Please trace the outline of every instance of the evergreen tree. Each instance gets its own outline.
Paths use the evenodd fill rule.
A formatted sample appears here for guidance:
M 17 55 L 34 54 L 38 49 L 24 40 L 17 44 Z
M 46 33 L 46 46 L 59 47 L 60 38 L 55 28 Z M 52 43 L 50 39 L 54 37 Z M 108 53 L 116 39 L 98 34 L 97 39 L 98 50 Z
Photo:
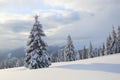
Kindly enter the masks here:
M 74 47 L 72 41 L 70 34 L 68 37 L 67 44 L 65 48 L 64 53 L 65 61 L 72 61 L 76 60 L 76 56 L 74 51 Z
M 58 62 L 60 62 L 64 61 L 64 53 L 63 49 L 60 49 L 58 52 Z
M 88 58 L 90 58 L 94 57 L 93 50 L 92 43 L 90 42 L 88 50 Z
M 110 34 L 106 41 L 106 54 L 108 55 L 112 53 L 111 51 L 111 47 L 112 39 Z
M 97 56 L 104 56 L 106 54 L 105 51 L 105 46 L 103 42 L 102 48 L 101 46 L 99 49 L 99 55 Z
M 98 55 L 98 50 L 99 49 L 95 48 L 93 54 L 94 52 L 94 57 L 97 57 Z
M 112 53 L 118 53 L 119 51 L 119 47 L 118 42 L 117 35 L 113 26 L 112 38 L 112 42 L 111 47 Z
M 86 59 L 87 57 L 87 50 L 85 46 L 84 45 L 83 54 L 83 59 Z
M 103 57 L 105 54 L 105 44 L 103 42 L 102 53 Z
M 78 50 L 76 53 L 76 59 L 79 60 L 80 58 L 80 54 Z
M 79 60 L 83 59 L 83 50 L 79 50 L 78 53 L 77 57 L 78 57 L 78 61 Z M 78 56 L 79 55 L 79 58 Z
M 103 50 L 100 46 L 99 51 L 99 56 L 103 56 Z
M 47 47 L 46 43 L 42 40 L 42 37 L 45 36 L 45 35 L 42 29 L 42 26 L 38 20 L 38 16 L 35 16 L 35 24 L 34 24 L 32 29 L 30 33 L 29 40 L 27 43 L 27 47 L 28 47 L 26 50 L 25 65 L 27 68 L 34 69 L 47 67 L 51 64 L 50 59 L 47 55 L 47 51 L 46 47 Z
M 117 36 L 119 48 L 118 52 L 120 53 L 120 26 L 118 26 L 118 31 Z

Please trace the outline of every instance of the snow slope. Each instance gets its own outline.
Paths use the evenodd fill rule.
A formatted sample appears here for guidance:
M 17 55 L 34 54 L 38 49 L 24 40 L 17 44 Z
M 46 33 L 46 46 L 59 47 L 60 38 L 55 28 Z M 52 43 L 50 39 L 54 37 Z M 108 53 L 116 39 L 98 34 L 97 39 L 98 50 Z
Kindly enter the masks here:
M 23 67 L 17 68 L 8 69 L 0 70 L 0 80 L 120 80 L 120 54 L 113 54 L 115 55 L 111 55 L 102 57 L 93 58 L 85 60 L 81 60 L 70 62 L 64 62 L 51 64 L 53 65 L 48 68 L 32 70 L 27 69 Z

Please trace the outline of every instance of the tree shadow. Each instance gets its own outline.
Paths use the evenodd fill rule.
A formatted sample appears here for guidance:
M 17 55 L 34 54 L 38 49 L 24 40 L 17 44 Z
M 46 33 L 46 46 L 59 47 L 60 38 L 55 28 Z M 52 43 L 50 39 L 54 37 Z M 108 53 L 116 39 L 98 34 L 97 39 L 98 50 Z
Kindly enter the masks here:
M 100 63 L 95 63 L 91 64 L 74 64 L 59 66 L 54 67 L 57 68 L 62 68 L 66 69 L 79 70 L 86 70 L 99 71 L 109 72 L 116 73 L 120 73 L 120 64 L 114 64 Z

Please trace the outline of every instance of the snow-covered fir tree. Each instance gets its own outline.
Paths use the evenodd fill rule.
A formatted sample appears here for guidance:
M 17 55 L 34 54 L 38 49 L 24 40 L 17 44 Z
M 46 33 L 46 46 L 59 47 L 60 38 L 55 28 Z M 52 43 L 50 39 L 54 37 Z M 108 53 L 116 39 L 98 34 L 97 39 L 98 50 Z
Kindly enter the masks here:
M 103 56 L 103 50 L 100 46 L 99 51 L 99 56 Z
M 42 26 L 38 20 L 38 16 L 36 14 L 35 18 L 35 22 L 32 29 L 30 33 L 29 39 L 27 43 L 26 55 L 25 60 L 25 65 L 27 68 L 34 69 L 48 67 L 50 64 L 51 66 L 51 62 L 50 59 L 47 54 L 47 48 L 46 50 L 47 45 L 46 44 L 42 39 L 43 35 L 44 37 L 45 35 L 42 29 Z
M 87 57 L 87 50 L 85 46 L 84 45 L 83 54 L 83 59 L 86 59 Z
M 118 26 L 118 31 L 117 36 L 119 48 L 118 52 L 120 53 L 120 26 Z
M 111 48 L 112 39 L 110 33 L 108 38 L 107 36 L 106 45 L 106 54 L 108 55 L 112 53 Z
M 102 56 L 106 55 L 105 54 L 105 44 L 103 42 L 102 51 Z
M 113 26 L 112 39 L 111 47 L 112 53 L 118 53 L 119 51 L 119 45 L 116 32 L 115 31 L 114 26 Z
M 72 61 L 76 60 L 76 56 L 74 50 L 74 48 L 71 37 L 69 34 L 67 41 L 67 44 L 64 50 L 64 55 L 65 61 Z
M 103 47 L 99 47 L 98 52 L 98 56 L 104 56 L 105 54 L 105 47 L 104 42 L 102 46 Z
M 76 59 L 78 60 L 83 59 L 83 50 L 78 50 L 77 54 L 76 55 Z
M 90 58 L 94 57 L 93 50 L 92 43 L 90 42 L 88 50 L 88 55 L 87 53 L 88 58 Z
M 93 52 L 94 53 L 94 57 L 97 57 L 98 55 L 98 49 L 96 47 Z
M 83 50 L 80 50 L 79 53 L 81 61 L 83 58 Z
M 76 60 L 79 60 L 80 58 L 80 54 L 78 50 L 76 53 Z
M 58 57 L 57 62 L 61 62 L 64 61 L 64 53 L 63 49 L 61 49 L 58 51 L 58 55 L 57 59 Z

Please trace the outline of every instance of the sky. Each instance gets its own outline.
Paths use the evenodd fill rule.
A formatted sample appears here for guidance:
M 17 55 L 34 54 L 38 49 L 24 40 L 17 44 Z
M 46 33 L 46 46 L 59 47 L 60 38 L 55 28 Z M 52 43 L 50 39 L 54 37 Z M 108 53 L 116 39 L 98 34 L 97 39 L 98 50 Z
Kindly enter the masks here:
M 27 42 L 30 30 L 31 30 L 34 23 L 34 17 L 36 14 L 39 15 L 39 20 L 40 22 L 43 26 L 43 30 L 45 31 L 46 37 L 42 39 L 44 39 L 48 45 L 64 45 L 66 44 L 67 36 L 71 35 L 74 44 L 76 48 L 82 48 L 89 45 L 89 42 L 92 42 L 94 46 L 100 47 L 103 43 L 105 43 L 107 37 L 112 31 L 112 29 L 113 25 L 117 31 L 118 24 L 119 26 L 120 24 L 120 0 L 0 0 L 0 50 L 8 50 L 18 48 L 24 46 L 26 46 L 26 42 Z

